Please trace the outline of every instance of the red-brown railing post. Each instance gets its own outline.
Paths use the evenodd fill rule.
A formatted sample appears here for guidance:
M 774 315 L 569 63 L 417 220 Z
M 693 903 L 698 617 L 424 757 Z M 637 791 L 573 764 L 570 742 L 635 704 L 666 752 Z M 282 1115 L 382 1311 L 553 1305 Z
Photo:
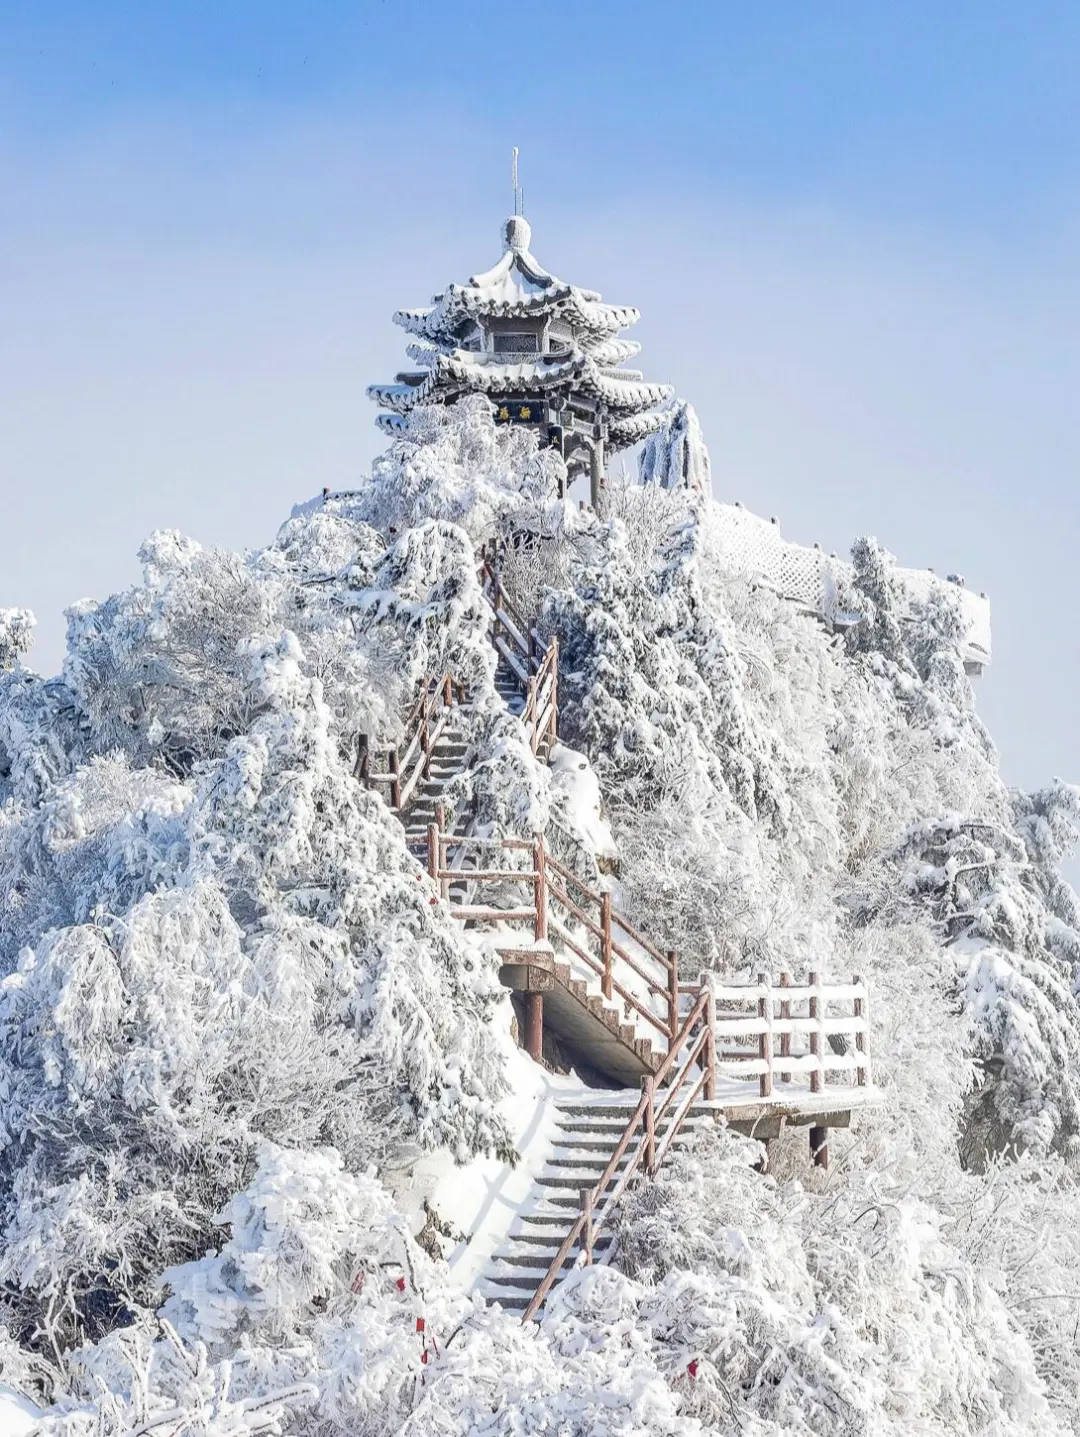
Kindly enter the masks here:
M 810 1092 L 819 1093 L 822 1087 L 820 1063 L 821 1053 L 821 1035 L 819 1027 L 814 1027 L 809 1034 L 810 1051 L 812 1056 L 818 1059 L 810 1074 Z M 811 971 L 809 977 L 811 993 L 809 998 L 808 1017 L 818 1023 L 821 1017 L 821 999 L 818 991 L 820 978 L 819 972 Z
M 358 745 L 356 771 L 357 778 L 364 783 L 368 782 L 370 770 L 370 743 L 369 734 L 361 733 L 358 737 Z
M 389 770 L 391 777 L 391 805 L 395 810 L 399 810 L 401 806 L 401 787 L 399 773 L 399 755 L 396 745 L 389 751 Z
M 428 719 L 428 699 L 427 684 L 425 680 L 425 688 L 421 697 L 420 718 L 420 746 L 423 757 L 421 776 L 426 779 L 429 775 L 431 760 L 431 750 L 430 731 Z
M 644 1115 L 644 1164 L 646 1174 L 651 1177 L 655 1174 L 656 1141 L 655 1136 L 655 1081 L 652 1073 L 642 1077 L 642 1087 L 646 1100 Z
M 677 1035 L 679 1030 L 679 1005 L 678 962 L 676 950 L 670 948 L 667 952 L 668 970 L 667 996 L 669 1023 L 669 1052 L 671 1043 Z
M 436 803 L 435 810 L 435 817 L 437 870 L 443 875 L 439 879 L 440 894 L 448 903 L 450 899 L 450 880 L 446 871 L 449 865 L 449 853 L 445 835 L 446 817 L 445 803 L 441 800 Z
M 868 1078 L 868 1071 L 865 1059 L 867 1049 L 865 1028 L 860 1027 L 855 1034 L 855 1044 L 857 1057 L 856 1076 L 857 1086 L 865 1086 Z M 862 996 L 855 996 L 853 1002 L 855 1018 L 865 1023 L 865 1004 Z M 857 987 L 861 985 L 862 980 L 860 975 L 853 975 L 852 982 Z
M 439 857 L 439 829 L 433 821 L 428 826 L 427 836 L 428 842 L 427 852 L 429 873 L 433 880 L 438 881 Z
M 443 683 L 443 701 L 446 708 L 453 707 L 453 681 L 449 670 L 444 674 Z
M 770 976 L 764 973 L 758 973 L 758 985 L 766 988 L 766 993 L 759 995 L 757 1002 L 758 1018 L 768 1025 L 759 1035 L 759 1058 L 766 1063 L 764 1071 L 760 1074 L 759 1085 L 760 1096 L 766 1097 L 772 1094 L 772 1038 L 771 1029 L 772 1007 Z
M 535 840 L 533 849 L 534 867 L 535 939 L 538 943 L 546 941 L 548 936 L 547 913 L 547 890 L 544 840 L 540 838 Z
M 531 750 L 535 756 L 537 749 L 537 689 L 536 678 L 533 676 L 528 679 L 526 690 L 526 699 L 522 714 L 525 722 L 531 729 L 529 734 Z
M 715 1000 L 711 979 L 705 972 L 700 977 L 700 984 L 704 987 L 706 994 L 705 1018 L 708 1034 L 708 1038 L 705 1049 L 706 1063 L 706 1071 L 704 1094 L 706 1100 L 711 1101 L 716 1098 L 716 1033 Z
M 781 1058 L 789 1059 L 791 1055 L 791 1033 L 786 1029 L 780 1033 L 780 1054 Z M 791 1004 L 789 999 L 782 999 L 780 1003 L 780 1017 L 782 1022 L 790 1022 L 791 1016 Z M 787 970 L 780 973 L 780 982 L 781 988 L 789 988 L 791 983 L 791 975 Z M 789 1067 L 781 1070 L 780 1081 L 786 1083 L 791 1081 L 791 1073 Z
M 557 637 L 552 639 L 549 652 L 551 653 L 551 737 L 553 743 L 557 741 L 558 707 L 558 660 L 559 650 Z
M 602 990 L 604 998 L 610 1001 L 612 997 L 612 902 L 610 892 L 606 891 L 601 896 L 601 936 L 603 969 Z
M 581 1235 L 581 1243 L 584 1253 L 585 1265 L 593 1265 L 593 1188 L 582 1188 L 580 1192 L 580 1205 L 583 1216 L 583 1223 Z

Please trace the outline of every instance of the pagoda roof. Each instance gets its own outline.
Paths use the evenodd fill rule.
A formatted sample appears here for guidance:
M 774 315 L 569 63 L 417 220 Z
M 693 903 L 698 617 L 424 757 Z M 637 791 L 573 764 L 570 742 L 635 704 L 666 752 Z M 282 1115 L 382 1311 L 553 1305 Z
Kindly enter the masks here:
M 601 338 L 612 337 L 641 318 L 633 307 L 603 304 L 599 293 L 563 282 L 545 269 L 530 252 L 531 230 L 522 216 L 513 216 L 504 226 L 505 253 L 492 269 L 471 277 L 465 285 L 453 284 L 433 298 L 431 306 L 397 311 L 394 321 L 416 336 L 443 343 L 452 343 L 465 320 L 473 318 L 540 316 L 564 313 L 573 326 Z
M 398 414 L 406 414 L 415 407 L 466 392 L 477 392 L 494 395 L 540 393 L 553 389 L 565 390 L 569 382 L 577 392 L 599 398 L 613 414 L 632 414 L 652 407 L 673 396 L 672 386 L 644 381 L 636 371 L 623 372 L 598 364 L 592 355 L 577 347 L 563 356 L 539 355 L 512 361 L 461 349 L 437 355 L 431 367 L 421 374 L 410 374 L 407 382 L 369 386 L 367 393 L 382 406 Z
M 656 412 L 646 412 L 613 420 L 609 427 L 609 444 L 615 449 L 631 447 L 659 430 L 665 422 L 665 414 Z

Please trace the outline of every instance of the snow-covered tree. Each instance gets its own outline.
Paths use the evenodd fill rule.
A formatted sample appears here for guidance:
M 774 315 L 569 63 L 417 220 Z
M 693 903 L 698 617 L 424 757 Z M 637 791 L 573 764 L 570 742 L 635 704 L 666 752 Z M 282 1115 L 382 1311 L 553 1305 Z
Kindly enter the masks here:
M 858 542 L 843 635 L 730 568 L 690 407 L 648 449 L 649 484 L 612 489 L 602 516 L 558 500 L 560 461 L 520 428 L 496 427 L 484 400 L 416 413 L 361 488 L 300 504 L 269 546 L 239 557 L 160 532 L 142 548 L 143 579 L 123 592 L 71 609 L 63 677 L 41 678 L 26 667 L 28 617 L 6 611 L 0 629 L 0 1261 L 0 1379 L 53 1403 L 44 1430 L 73 1437 L 129 1432 L 429 1434 L 850 1434 L 1080 1432 L 1076 1209 L 1080 1125 L 1080 905 L 1059 871 L 1080 827 L 1078 790 L 1059 782 L 1027 795 L 1005 787 L 964 671 L 959 613 L 947 587 L 916 601 L 876 541 Z M 470 699 L 458 717 L 473 763 L 446 791 L 452 814 L 491 833 L 540 834 L 596 882 L 602 855 L 621 912 L 697 970 L 861 972 L 871 985 L 874 1071 L 889 1100 L 833 1136 L 830 1173 L 807 1170 L 802 1130 L 769 1153 L 724 1131 L 707 1135 L 625 1205 L 615 1264 L 576 1272 L 555 1291 L 536 1330 L 460 1290 L 441 1261 L 418 1248 L 407 1175 L 419 1152 L 440 1163 L 513 1160 L 505 1114 L 510 1013 L 490 950 L 453 922 L 382 800 L 357 780 L 358 742 L 393 743 L 422 680 L 449 670 Z M 560 647 L 561 747 L 547 769 L 497 696 L 477 551 L 496 538 L 514 601 Z

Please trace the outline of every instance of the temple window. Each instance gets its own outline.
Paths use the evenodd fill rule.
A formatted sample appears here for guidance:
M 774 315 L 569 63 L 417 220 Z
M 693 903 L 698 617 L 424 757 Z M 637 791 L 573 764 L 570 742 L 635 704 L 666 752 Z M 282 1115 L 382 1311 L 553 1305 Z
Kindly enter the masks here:
M 493 349 L 495 353 L 537 353 L 539 348 L 537 334 L 533 332 L 509 332 L 507 333 L 494 333 L 493 338 Z

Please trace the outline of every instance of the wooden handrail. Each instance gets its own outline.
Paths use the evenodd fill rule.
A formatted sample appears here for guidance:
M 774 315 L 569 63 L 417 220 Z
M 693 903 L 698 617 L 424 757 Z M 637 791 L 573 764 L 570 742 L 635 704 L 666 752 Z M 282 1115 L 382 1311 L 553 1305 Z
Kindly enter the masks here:
M 449 720 L 450 711 L 461 696 L 448 669 L 436 681 L 427 676 L 422 682 L 420 692 L 406 719 L 401 740 L 387 750 L 387 772 L 371 772 L 370 746 L 366 735 L 360 735 L 358 776 L 370 787 L 385 783 L 389 785 L 391 811 L 400 814 L 407 805 L 417 785 L 429 772 L 433 751 Z
M 697 1054 L 714 1076 L 719 1062 L 731 1077 L 757 1081 L 761 1097 L 771 1096 L 774 1081 L 789 1082 L 795 1076 L 809 1076 L 811 1092 L 821 1093 L 827 1073 L 853 1072 L 858 1086 L 868 1085 L 866 989 L 858 977 L 847 983 L 822 983 L 815 972 L 808 983 L 794 984 L 788 975 L 777 991 L 769 975 L 759 974 L 756 982 L 726 982 L 718 977 L 704 994 L 701 985 L 679 984 L 677 954 L 670 952 L 657 961 L 659 972 L 650 973 L 636 954 L 614 940 L 621 923 L 606 898 L 550 853 L 543 839 L 449 836 L 437 825 L 429 836 L 429 872 L 460 919 L 531 926 L 533 941 L 545 941 L 551 934 L 599 980 L 602 995 L 663 1036 L 666 1051 L 655 1079 L 661 1084 L 679 1057 L 707 1002 L 711 1009 L 707 1025 L 712 1038 Z M 451 880 L 466 881 L 471 892 L 485 882 L 531 887 L 532 907 L 502 908 L 450 895 Z M 450 850 L 490 854 L 477 869 L 453 867 Z M 532 861 L 520 869 L 497 861 L 499 852 L 529 854 Z M 843 1051 L 832 1052 L 828 1037 L 855 1038 Z M 809 1052 L 793 1052 L 793 1038 L 809 1038 Z M 680 1016 L 679 1007 L 684 994 L 694 996 L 690 1012 Z M 774 1016 L 773 993 L 782 992 L 782 1016 Z M 846 1011 L 826 1017 L 829 1003 L 844 1003 Z M 715 1012 L 716 997 L 722 998 L 726 1009 Z M 653 958 L 652 944 L 641 954 Z M 645 984 L 647 997 L 632 981 Z
M 597 973 L 604 975 L 607 984 L 615 956 L 620 958 L 630 970 L 647 984 L 652 996 L 663 996 L 669 1010 L 667 1020 L 663 1021 L 640 1005 L 640 1001 L 628 995 L 629 1001 L 667 1034 L 671 1030 L 670 992 L 646 973 L 616 944 L 605 941 L 605 931 L 603 923 L 597 925 L 549 879 L 549 895 L 576 918 L 591 933 L 600 940 L 601 954 L 598 960 L 576 948 Z M 605 997 L 611 998 L 610 992 L 605 992 Z
M 612 992 L 620 997 L 626 1005 L 634 1010 L 666 1039 L 669 1033 L 668 1023 L 649 1010 L 635 995 L 612 977 L 611 984 Z M 597 976 L 604 978 L 604 967 L 589 953 L 578 945 L 564 927 L 555 920 L 551 920 L 550 927 L 559 937 L 563 944 L 580 957 Z M 610 994 L 605 993 L 605 997 L 610 998 Z
M 530 1321 L 545 1298 L 566 1258 L 580 1234 L 585 1220 L 585 1216 L 582 1212 L 574 1222 L 534 1295 L 522 1318 L 522 1323 Z M 641 1124 L 648 1099 L 648 1092 L 643 1092 L 641 1099 L 601 1177 L 591 1190 L 594 1196 L 598 1190 L 602 1193 L 616 1170 L 637 1128 Z
M 583 1237 L 582 1258 L 586 1266 L 592 1262 L 595 1238 L 607 1221 L 633 1176 L 643 1167 L 651 1175 L 667 1152 L 703 1086 L 708 1087 L 709 1079 L 706 1071 L 696 1080 L 689 1097 L 677 1110 L 663 1139 L 659 1153 L 656 1148 L 656 1126 L 681 1088 L 702 1050 L 711 1040 L 707 1019 L 709 1009 L 707 994 L 704 990 L 695 1005 L 693 1018 L 696 1022 L 706 1015 L 705 1027 L 697 1042 L 682 1062 L 658 1112 L 656 1108 L 657 1076 L 647 1076 L 643 1081 L 642 1095 L 605 1169 L 592 1188 L 582 1190 L 580 1211 L 538 1286 L 522 1318 L 523 1324 L 531 1321 L 559 1276 L 564 1262 L 576 1243 Z M 639 1128 L 644 1135 L 619 1174 L 619 1167 Z M 618 1177 L 611 1192 L 606 1191 L 617 1173 Z

